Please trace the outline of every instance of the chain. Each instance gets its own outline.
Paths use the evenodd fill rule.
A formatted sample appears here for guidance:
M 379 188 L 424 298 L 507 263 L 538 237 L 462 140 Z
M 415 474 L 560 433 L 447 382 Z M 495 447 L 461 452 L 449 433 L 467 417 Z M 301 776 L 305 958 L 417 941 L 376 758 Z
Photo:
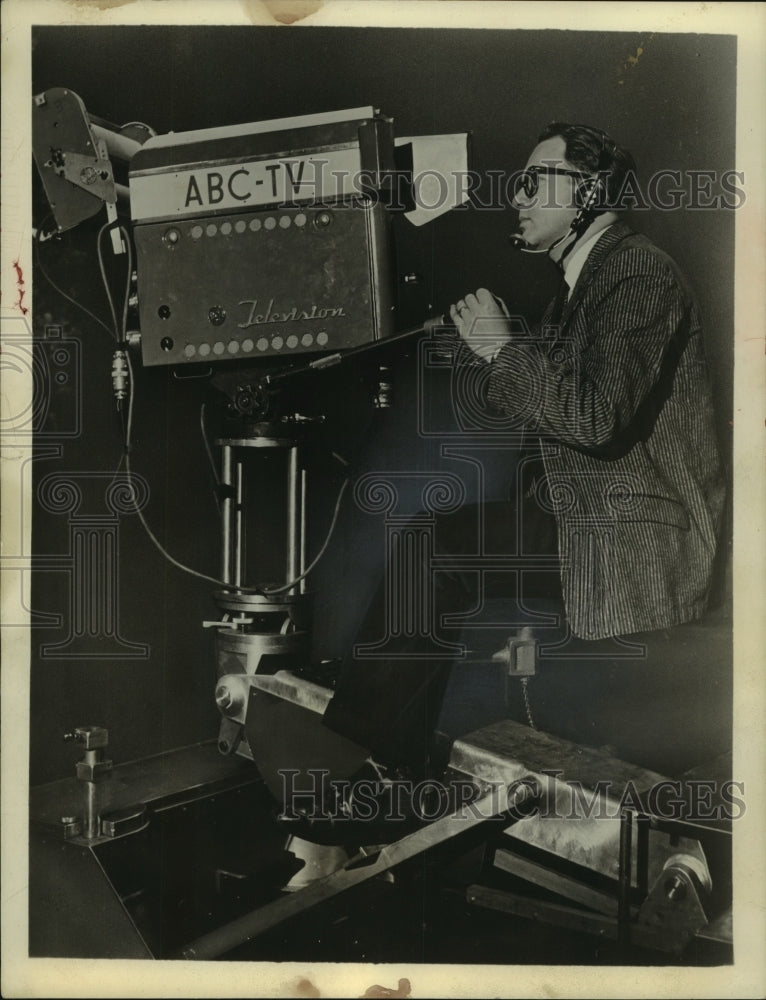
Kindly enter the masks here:
M 524 676 L 520 678 L 525 709 L 529 726 L 533 730 L 537 729 L 532 715 L 528 689 L 528 677 Z

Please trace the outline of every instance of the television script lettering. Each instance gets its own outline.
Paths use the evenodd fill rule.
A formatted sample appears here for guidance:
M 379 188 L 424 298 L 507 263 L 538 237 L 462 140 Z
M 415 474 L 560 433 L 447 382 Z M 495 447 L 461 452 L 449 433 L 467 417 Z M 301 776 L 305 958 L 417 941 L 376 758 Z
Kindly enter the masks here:
M 271 298 L 264 312 L 257 312 L 259 300 L 241 300 L 238 305 L 250 307 L 247 321 L 238 324 L 238 329 L 246 329 L 252 326 L 270 323 L 281 323 L 297 321 L 343 317 L 347 315 L 342 306 L 328 307 L 320 307 L 314 304 L 308 309 L 299 309 L 295 306 L 285 312 L 274 311 L 274 299 Z

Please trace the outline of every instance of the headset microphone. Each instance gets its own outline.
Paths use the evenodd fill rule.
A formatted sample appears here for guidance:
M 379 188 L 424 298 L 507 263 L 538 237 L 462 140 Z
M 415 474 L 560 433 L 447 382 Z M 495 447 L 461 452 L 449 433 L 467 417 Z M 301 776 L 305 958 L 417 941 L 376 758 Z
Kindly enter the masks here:
M 571 250 L 590 225 L 600 210 L 594 206 L 601 189 L 601 183 L 595 178 L 590 187 L 587 196 L 579 209 L 568 230 L 548 247 L 540 249 L 533 249 L 527 245 L 526 241 L 521 233 L 512 234 L 509 239 L 512 248 L 528 254 L 549 254 L 574 233 L 575 239 L 567 250 Z
M 553 250 L 571 235 L 572 230 L 570 229 L 549 246 L 541 249 L 534 249 L 528 246 L 525 240 L 521 234 L 514 234 L 508 237 L 510 243 L 512 248 L 521 252 L 531 254 L 548 254 Z

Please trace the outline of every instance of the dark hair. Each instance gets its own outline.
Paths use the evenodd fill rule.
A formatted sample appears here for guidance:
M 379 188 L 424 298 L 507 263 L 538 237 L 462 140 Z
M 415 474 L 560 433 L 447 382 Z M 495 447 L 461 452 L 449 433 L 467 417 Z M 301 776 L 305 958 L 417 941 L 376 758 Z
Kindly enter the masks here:
M 592 126 L 554 122 L 546 127 L 538 138 L 539 142 L 558 136 L 565 141 L 565 158 L 576 169 L 604 178 L 604 195 L 598 207 L 621 210 L 620 199 L 626 179 L 631 174 L 635 181 L 636 165 L 631 153 L 619 145 L 605 132 Z

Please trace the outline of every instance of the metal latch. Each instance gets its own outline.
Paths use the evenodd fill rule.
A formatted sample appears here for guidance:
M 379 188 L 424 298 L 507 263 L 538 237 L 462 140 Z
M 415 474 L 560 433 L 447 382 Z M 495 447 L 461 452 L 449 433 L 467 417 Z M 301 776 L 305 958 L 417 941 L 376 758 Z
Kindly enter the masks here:
M 516 635 L 511 635 L 503 648 L 492 655 L 492 660 L 505 664 L 507 676 L 524 677 L 535 675 L 537 647 L 537 642 L 534 637 L 532 628 L 525 626 L 520 629 Z

